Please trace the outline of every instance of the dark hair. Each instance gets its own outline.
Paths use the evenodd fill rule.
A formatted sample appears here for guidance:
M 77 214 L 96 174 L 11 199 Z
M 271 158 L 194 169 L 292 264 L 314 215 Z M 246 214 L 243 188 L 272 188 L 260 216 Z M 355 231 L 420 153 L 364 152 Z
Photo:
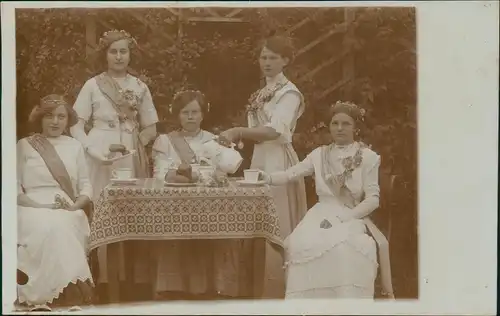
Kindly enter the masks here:
M 55 94 L 51 94 L 44 97 L 40 100 L 40 104 L 35 106 L 31 112 L 29 116 L 28 121 L 32 124 L 32 128 L 34 132 L 42 132 L 42 126 L 41 122 L 44 116 L 52 112 L 58 107 L 62 105 L 64 106 L 67 112 L 68 116 L 68 124 L 66 128 L 67 129 L 77 124 L 78 122 L 78 116 L 76 112 L 71 105 L 68 104 L 65 99 L 62 95 Z
M 186 91 L 181 91 L 175 94 L 171 106 L 171 113 L 176 117 L 178 116 L 182 109 L 186 106 L 191 102 L 195 100 L 197 101 L 200 107 L 203 114 L 205 115 L 208 111 L 208 105 L 205 98 L 204 94 L 200 91 L 194 90 L 184 90 Z
M 366 130 L 365 117 L 364 110 L 357 105 L 351 102 L 339 101 L 330 107 L 329 114 L 328 125 L 330 124 L 334 116 L 340 113 L 344 113 L 353 119 L 356 128 L 359 132 L 358 136 L 362 138 L 363 134 Z
M 294 55 L 294 49 L 293 44 L 291 39 L 283 36 L 273 35 L 263 40 L 260 49 L 261 52 L 264 47 L 279 55 L 284 58 L 288 58 L 292 62 Z

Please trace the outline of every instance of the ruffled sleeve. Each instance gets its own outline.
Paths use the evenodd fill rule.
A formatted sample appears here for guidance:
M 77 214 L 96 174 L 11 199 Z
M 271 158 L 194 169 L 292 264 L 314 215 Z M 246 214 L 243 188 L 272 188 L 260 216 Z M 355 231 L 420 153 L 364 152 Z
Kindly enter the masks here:
M 270 175 L 271 184 L 276 185 L 281 185 L 294 180 L 301 177 L 309 176 L 314 174 L 314 162 L 313 164 L 314 159 L 313 157 L 316 153 L 317 149 L 308 155 L 307 155 L 305 159 L 297 164 L 284 171 L 275 172 Z
M 86 196 L 90 199 L 94 198 L 92 192 L 93 189 L 90 180 L 88 168 L 83 146 L 78 142 L 78 152 L 76 161 L 77 165 L 77 171 L 78 177 L 77 188 L 78 196 Z
M 16 148 L 17 152 L 17 160 L 16 164 L 17 170 L 17 194 L 19 195 L 25 193 L 24 190 L 22 182 L 23 182 L 23 176 L 26 164 L 26 160 L 25 147 L 26 139 L 22 139 L 17 142 Z
M 281 135 L 279 140 L 284 143 L 290 143 L 292 140 L 292 129 L 295 125 L 298 115 L 297 115 L 302 101 L 299 93 L 293 90 L 288 90 L 284 95 L 280 97 L 276 105 L 272 111 L 270 117 L 270 122 L 264 125 L 272 128 Z

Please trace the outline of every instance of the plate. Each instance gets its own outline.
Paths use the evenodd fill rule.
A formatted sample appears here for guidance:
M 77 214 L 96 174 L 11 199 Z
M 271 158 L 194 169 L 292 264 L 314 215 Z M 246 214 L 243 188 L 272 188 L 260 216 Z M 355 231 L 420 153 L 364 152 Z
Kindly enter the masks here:
M 136 150 L 131 150 L 128 154 L 119 156 L 113 158 L 107 159 L 107 161 L 112 162 L 118 161 L 119 160 L 124 159 L 130 156 L 135 154 L 136 152 Z
M 114 184 L 131 184 L 135 183 L 140 179 L 135 178 L 123 179 L 111 178 L 111 182 Z
M 182 187 L 190 187 L 197 186 L 197 184 L 195 183 L 178 183 L 166 182 L 165 180 L 164 184 L 165 186 Z
M 267 182 L 265 180 L 261 180 L 256 182 L 250 182 L 243 179 L 244 180 L 237 180 L 236 183 L 237 183 L 244 186 L 261 186 L 266 184 Z

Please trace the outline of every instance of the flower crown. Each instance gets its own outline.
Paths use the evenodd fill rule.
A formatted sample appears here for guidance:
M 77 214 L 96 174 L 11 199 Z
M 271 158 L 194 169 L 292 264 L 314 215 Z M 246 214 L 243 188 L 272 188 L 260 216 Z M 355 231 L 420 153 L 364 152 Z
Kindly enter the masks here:
M 175 101 L 181 94 L 188 93 L 192 93 L 201 94 L 201 95 L 205 100 L 205 96 L 201 91 L 197 90 L 183 90 L 176 92 L 173 97 L 172 102 L 168 107 L 169 113 L 172 114 L 173 110 L 173 105 L 172 105 Z M 207 102 L 207 108 L 206 112 L 210 112 L 210 104 L 211 103 Z
M 347 108 L 349 112 L 355 114 L 356 118 L 362 121 L 364 121 L 365 113 L 366 115 L 366 110 L 354 103 L 349 101 L 340 101 L 340 100 L 331 106 L 332 109 L 335 109 L 337 107 L 342 107 Z
M 55 99 L 42 99 L 41 101 L 41 105 L 67 105 L 67 102 L 65 100 Z
M 137 42 L 134 37 L 132 37 L 129 33 L 124 30 L 118 30 L 114 29 L 116 30 L 112 30 L 104 32 L 102 37 L 99 40 L 98 49 L 101 50 L 106 48 L 112 43 L 119 40 L 123 39 L 127 39 L 129 42 L 129 44 L 137 46 Z

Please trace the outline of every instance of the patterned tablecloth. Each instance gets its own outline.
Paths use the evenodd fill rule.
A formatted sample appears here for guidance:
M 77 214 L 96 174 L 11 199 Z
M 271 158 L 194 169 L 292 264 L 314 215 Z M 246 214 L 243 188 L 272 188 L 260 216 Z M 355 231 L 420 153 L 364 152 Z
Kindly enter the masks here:
M 110 184 L 102 192 L 94 206 L 94 213 L 91 225 L 90 242 L 90 248 L 94 249 L 103 245 L 128 240 L 157 240 L 202 239 L 253 238 L 261 237 L 269 241 L 282 246 L 278 217 L 270 186 L 248 187 L 243 187 L 230 180 L 230 187 L 216 188 L 198 186 L 194 187 L 165 187 L 162 181 L 151 179 L 143 179 L 132 185 L 124 185 Z

